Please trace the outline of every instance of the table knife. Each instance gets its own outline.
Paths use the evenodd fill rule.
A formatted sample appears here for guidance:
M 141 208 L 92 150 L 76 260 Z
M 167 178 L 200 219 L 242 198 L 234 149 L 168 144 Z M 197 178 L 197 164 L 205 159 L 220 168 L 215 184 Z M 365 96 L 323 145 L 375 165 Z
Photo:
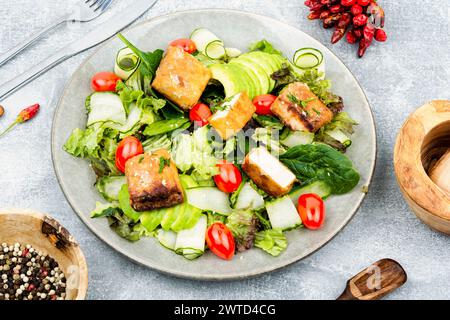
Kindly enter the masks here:
M 1 101 L 22 87 L 48 71 L 60 63 L 75 55 L 93 47 L 107 40 L 131 24 L 156 4 L 158 0 L 135 0 L 130 8 L 120 12 L 98 26 L 93 30 L 80 39 L 74 42 L 62 49 L 58 51 L 53 55 L 34 66 L 24 73 L 19 75 L 0 86 L 0 101 Z

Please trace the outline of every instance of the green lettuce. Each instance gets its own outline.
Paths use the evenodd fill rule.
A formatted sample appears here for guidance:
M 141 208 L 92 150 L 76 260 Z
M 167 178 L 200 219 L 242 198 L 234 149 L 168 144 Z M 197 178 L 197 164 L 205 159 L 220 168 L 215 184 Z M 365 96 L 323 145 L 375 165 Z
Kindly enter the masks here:
M 153 136 L 146 140 L 142 142 L 143 147 L 145 152 L 151 152 L 160 149 L 165 149 L 169 151 L 171 150 L 172 145 L 172 141 L 168 138 L 166 134 L 162 134 L 162 135 Z
M 247 250 L 253 247 L 255 236 L 257 229 L 257 224 L 258 220 L 252 211 L 237 210 L 230 214 L 227 219 L 226 226 L 230 229 L 235 239 L 237 251 L 241 252 Z
M 260 51 L 272 54 L 276 54 L 281 56 L 283 55 L 282 52 L 274 48 L 274 46 L 268 41 L 264 39 L 260 41 L 254 43 L 250 46 L 249 51 Z
M 281 229 L 271 229 L 262 231 L 256 233 L 255 242 L 255 247 L 260 248 L 273 256 L 277 256 L 281 254 L 287 247 L 287 239 L 283 233 Z
M 316 133 L 315 137 L 315 141 L 320 142 L 327 144 L 336 149 L 344 153 L 348 147 L 352 144 L 350 137 L 354 132 L 354 126 L 359 124 L 354 120 L 345 112 L 341 112 L 336 115 L 334 119 L 330 123 L 323 127 Z
M 177 168 L 183 172 L 186 172 L 192 170 L 192 176 L 197 180 L 208 180 L 214 175 L 218 174 L 218 169 L 216 166 L 218 160 L 214 157 L 213 152 L 214 151 L 209 142 L 209 130 L 207 126 L 195 130 L 192 135 L 186 134 L 181 134 L 175 137 L 173 142 L 172 157 L 177 166 Z

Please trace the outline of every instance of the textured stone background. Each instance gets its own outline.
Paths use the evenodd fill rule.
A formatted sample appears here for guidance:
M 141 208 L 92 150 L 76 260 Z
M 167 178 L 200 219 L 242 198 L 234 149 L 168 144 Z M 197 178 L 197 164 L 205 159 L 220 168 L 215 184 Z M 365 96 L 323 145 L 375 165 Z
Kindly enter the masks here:
M 377 167 L 369 195 L 353 220 L 334 240 L 314 255 L 281 271 L 245 281 L 217 283 L 196 282 L 169 277 L 132 263 L 99 240 L 85 227 L 68 205 L 58 185 L 52 166 L 50 151 L 50 132 L 53 113 L 65 83 L 89 52 L 79 55 L 64 63 L 2 103 L 7 109 L 7 113 L 0 121 L 0 128 L 13 120 L 18 110 L 24 105 L 39 101 L 42 105 L 42 113 L 31 123 L 20 127 L 0 141 L 0 209 L 14 208 L 26 208 L 50 213 L 71 231 L 83 248 L 89 267 L 89 299 L 287 299 L 332 299 L 340 294 L 348 278 L 372 262 L 385 257 L 395 258 L 404 266 L 409 276 L 408 283 L 388 298 L 395 299 L 449 299 L 450 267 L 449 238 L 433 231 L 418 221 L 408 209 L 399 192 L 393 172 L 392 154 L 396 133 L 409 113 L 431 99 L 450 99 L 450 2 L 446 0 L 424 0 L 416 3 L 406 0 L 380 1 L 386 11 L 389 42 L 372 45 L 363 61 L 356 58 L 356 49 L 343 42 L 333 46 L 328 42 L 332 34 L 306 19 L 307 9 L 301 0 L 246 0 L 190 0 L 161 0 L 143 19 L 181 10 L 212 7 L 238 9 L 275 17 L 301 29 L 324 43 L 346 63 L 360 82 L 371 103 L 377 123 L 379 150 Z M 12 1 L 0 0 L 0 53 L 20 40 L 28 33 L 37 30 L 53 17 L 68 10 L 68 4 L 82 0 L 20 0 Z M 61 28 L 5 66 L 0 69 L 1 82 L 29 68 L 95 26 L 98 20 L 88 24 Z M 130 4 L 132 0 L 117 0 L 112 10 L 116 12 Z

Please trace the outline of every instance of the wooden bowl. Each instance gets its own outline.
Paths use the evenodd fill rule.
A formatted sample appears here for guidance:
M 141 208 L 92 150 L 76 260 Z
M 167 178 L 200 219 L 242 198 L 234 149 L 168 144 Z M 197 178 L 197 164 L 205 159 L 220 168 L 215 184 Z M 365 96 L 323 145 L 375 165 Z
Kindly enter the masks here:
M 65 274 L 67 280 L 66 295 L 66 300 L 83 300 L 86 296 L 88 281 L 88 276 L 86 260 L 79 246 L 69 232 L 54 219 L 46 215 L 29 211 L 12 210 L 14 211 L 0 212 L 0 243 L 4 243 L 13 244 L 17 242 L 21 244 L 30 244 L 37 250 L 42 251 L 48 254 L 58 262 L 59 266 Z
M 421 220 L 432 228 L 450 235 L 450 198 L 448 194 L 431 180 L 427 172 L 430 168 L 450 147 L 450 100 L 436 100 L 425 105 L 416 110 L 407 120 L 401 129 L 397 139 L 394 154 L 394 164 L 397 180 L 404 197 L 410 207 Z

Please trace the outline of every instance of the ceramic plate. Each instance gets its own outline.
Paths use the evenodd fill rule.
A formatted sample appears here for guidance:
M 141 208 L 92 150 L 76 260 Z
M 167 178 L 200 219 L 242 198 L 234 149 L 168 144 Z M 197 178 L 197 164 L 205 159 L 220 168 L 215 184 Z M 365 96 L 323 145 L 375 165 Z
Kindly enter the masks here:
M 90 219 L 90 212 L 95 206 L 95 201 L 103 201 L 94 186 L 95 176 L 87 161 L 75 158 L 63 151 L 63 145 L 75 127 L 84 128 L 86 123 L 84 100 L 90 93 L 90 79 L 97 71 L 112 70 L 116 53 L 124 45 L 116 38 L 110 40 L 85 61 L 72 77 L 65 90 L 55 114 L 52 131 L 52 152 L 55 170 L 61 187 L 73 209 L 90 229 L 100 238 L 113 248 L 136 262 L 168 274 L 188 278 L 210 280 L 220 280 L 244 278 L 261 274 L 281 268 L 299 260 L 318 250 L 338 233 L 349 221 L 358 209 L 365 195 L 362 191 L 363 186 L 369 186 L 375 164 L 376 152 L 376 134 L 370 106 L 358 82 L 342 62 L 328 49 L 310 36 L 295 28 L 270 18 L 238 11 L 222 10 L 197 10 L 171 14 L 144 22 L 124 32 L 125 36 L 144 50 L 165 49 L 171 40 L 189 36 L 189 32 L 199 27 L 205 27 L 215 32 L 228 46 L 238 48 L 245 51 L 249 44 L 264 37 L 291 58 L 296 49 L 303 47 L 316 47 L 324 53 L 328 78 L 333 81 L 333 91 L 344 98 L 346 110 L 360 123 L 353 138 L 353 144 L 348 153 L 361 175 L 360 183 L 351 193 L 341 196 L 332 197 L 327 200 L 327 221 L 320 231 L 295 230 L 287 233 L 289 244 L 288 249 L 278 257 L 273 257 L 256 248 L 238 255 L 231 261 L 224 261 L 209 253 L 194 261 L 189 261 L 160 246 L 155 239 L 151 238 L 132 243 L 117 236 L 108 226 L 106 219 Z

